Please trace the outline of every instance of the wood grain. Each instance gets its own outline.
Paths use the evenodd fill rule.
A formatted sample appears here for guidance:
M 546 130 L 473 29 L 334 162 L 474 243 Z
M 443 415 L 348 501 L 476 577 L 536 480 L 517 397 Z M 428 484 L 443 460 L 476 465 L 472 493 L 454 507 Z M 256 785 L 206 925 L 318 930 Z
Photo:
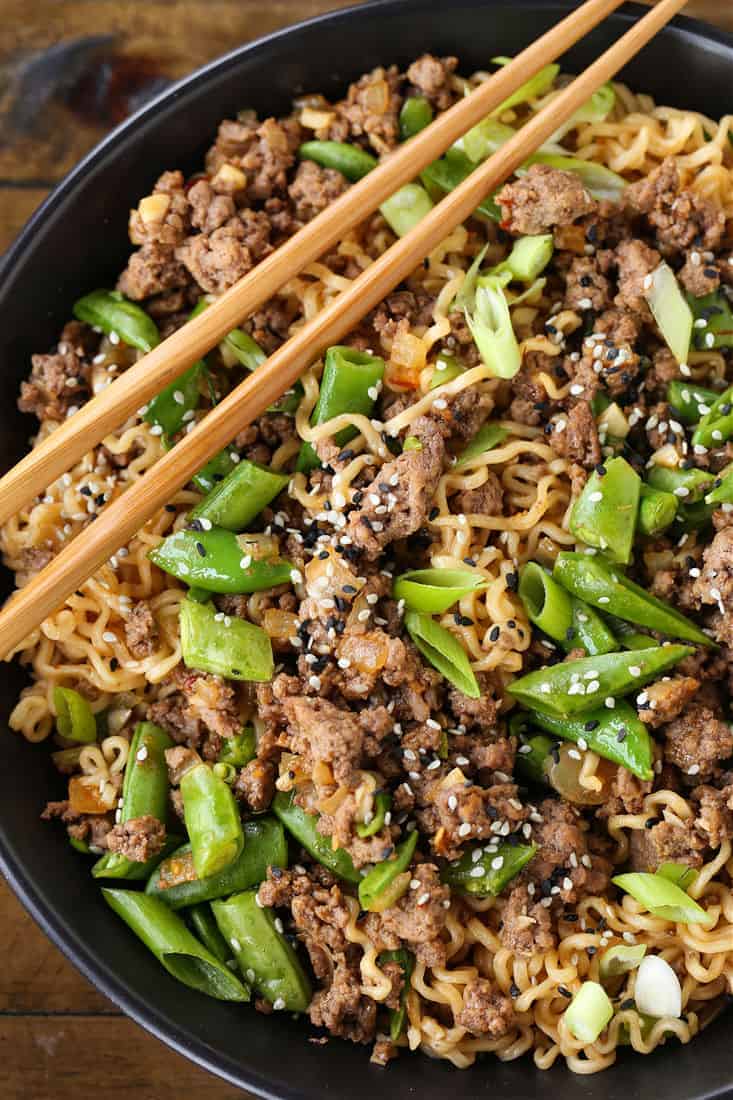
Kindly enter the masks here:
M 0 251 L 5 249 L 49 189 L 122 114 L 131 92 L 143 93 L 153 80 L 174 79 L 228 49 L 255 36 L 324 11 L 346 6 L 345 0 L 0 0 Z M 179 1100 L 183 1096 L 213 1100 L 242 1100 L 246 1094 L 207 1075 L 141 1031 L 90 985 L 45 938 L 5 885 L 0 882 L 0 926 L 3 930 L 2 966 L 0 970 L 0 1097 L 4 1100 L 73 1100 L 98 1092 L 107 1100 Z M 7 109 L 17 90 L 19 74 L 54 44 L 97 35 L 114 35 L 113 41 L 92 51 L 96 98 L 82 87 L 75 96 L 59 91 L 22 126 L 9 126 Z M 733 30 L 733 4 L 728 0 L 690 0 L 686 13 Z M 99 91 L 106 73 L 111 90 Z

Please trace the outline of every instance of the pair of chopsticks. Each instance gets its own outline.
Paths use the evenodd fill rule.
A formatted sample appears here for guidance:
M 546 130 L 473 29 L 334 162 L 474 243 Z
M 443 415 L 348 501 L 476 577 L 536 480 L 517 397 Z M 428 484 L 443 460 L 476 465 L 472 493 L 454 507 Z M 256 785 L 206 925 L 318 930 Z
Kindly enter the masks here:
M 0 614 L 0 657 L 4 657 L 141 528 L 214 455 L 281 396 L 329 345 L 339 342 L 459 224 L 602 85 L 619 71 L 684 5 L 685 0 L 663 0 L 518 131 L 516 135 L 435 206 L 418 225 L 378 258 L 345 290 L 244 380 L 141 479 L 134 483 L 8 602 Z M 617 7 L 622 0 L 589 0 L 388 158 L 198 316 L 171 335 L 60 426 L 0 480 L 0 523 L 7 520 L 109 433 L 216 344 L 287 281 L 336 242 L 531 77 L 540 67 L 559 56 Z

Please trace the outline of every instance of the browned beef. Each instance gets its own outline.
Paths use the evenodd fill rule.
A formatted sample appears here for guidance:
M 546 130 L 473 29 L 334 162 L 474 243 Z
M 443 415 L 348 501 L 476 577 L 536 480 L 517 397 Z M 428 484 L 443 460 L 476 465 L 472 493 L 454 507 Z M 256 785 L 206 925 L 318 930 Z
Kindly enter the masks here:
M 125 634 L 127 646 L 134 657 L 138 659 L 142 659 L 148 656 L 154 651 L 157 644 L 159 633 L 158 626 L 148 602 L 142 599 L 135 604 L 125 622 Z
M 653 781 L 642 781 L 623 766 L 618 766 L 612 778 L 608 798 L 596 811 L 596 816 L 598 820 L 619 814 L 635 814 L 642 811 L 644 797 L 652 791 Z
M 430 54 L 425 54 L 410 65 L 407 71 L 407 77 L 411 84 L 439 110 L 443 110 L 450 106 L 456 97 L 451 85 L 451 76 L 457 67 L 458 61 L 456 57 L 437 58 Z
M 166 248 L 156 244 L 149 244 L 132 253 L 125 268 L 117 282 L 117 289 L 132 300 L 140 300 L 173 289 L 186 287 L 192 282 L 191 277 L 185 266 L 176 259 L 172 248 Z
M 335 199 L 347 189 L 349 181 L 339 172 L 331 169 L 323 168 L 311 161 L 303 161 L 299 166 L 294 179 L 287 190 L 294 204 L 295 217 L 301 221 L 306 222 L 328 207 Z
M 698 250 L 693 249 L 688 253 L 684 264 L 678 273 L 678 278 L 686 290 L 696 297 L 702 297 L 717 290 L 720 285 L 720 270 L 715 262 L 704 260 Z
M 131 212 L 129 224 L 129 232 L 131 243 L 138 245 L 155 245 L 165 248 L 171 248 L 180 244 L 190 228 L 190 216 L 189 198 L 186 194 L 184 177 L 180 171 L 164 172 L 153 188 L 154 199 L 144 199 L 138 207 Z
M 630 864 L 633 871 L 654 872 L 663 862 L 674 862 L 681 863 L 694 867 L 700 866 L 702 862 L 700 851 L 705 845 L 695 833 L 690 823 L 683 826 L 661 821 L 646 828 L 632 830 L 630 834 Z
M 663 729 L 665 738 L 664 757 L 666 761 L 677 766 L 690 781 L 696 783 L 705 782 L 712 777 L 719 765 L 730 757 L 733 752 L 733 732 L 727 723 L 721 720 L 717 714 L 706 705 L 692 701 L 681 714 Z
M 413 866 L 411 872 L 413 877 L 409 889 L 396 904 L 377 915 L 372 914 L 367 919 L 367 928 L 371 919 L 378 925 L 380 934 L 388 945 L 397 948 L 402 940 L 414 949 L 416 956 L 428 966 L 443 965 L 445 961 L 445 946 L 440 936 L 445 926 L 447 914 L 446 902 L 450 900 L 450 890 L 440 882 L 438 868 L 429 862 Z
M 497 197 L 503 216 L 502 226 L 515 235 L 535 235 L 545 233 L 556 226 L 568 226 L 580 217 L 594 212 L 597 206 L 577 174 L 552 168 L 546 165 L 534 164 L 521 178 L 504 186 Z
M 289 726 L 291 749 L 309 761 L 310 769 L 319 762 L 331 765 L 337 781 L 349 785 L 354 769 L 360 766 L 363 748 L 364 731 L 355 714 L 341 709 L 325 699 L 296 696 L 285 700 L 283 707 Z
M 361 506 L 349 515 L 348 532 L 355 546 L 364 551 L 369 558 L 377 557 L 385 545 L 414 533 L 422 524 L 428 512 L 442 470 L 445 448 L 442 434 L 433 421 L 426 417 L 419 417 L 412 426 L 411 433 L 421 442 L 421 449 L 405 451 L 393 460 L 383 465 L 373 482 L 363 492 Z
M 556 422 L 555 429 L 549 437 L 550 445 L 556 453 L 589 470 L 600 464 L 602 455 L 596 422 L 589 404 L 582 400 L 574 404 L 564 419 L 565 425 L 559 431 Z
M 553 375 L 553 359 L 543 352 L 529 352 L 524 355 L 523 363 L 518 373 L 513 377 L 511 388 L 512 399 L 509 410 L 510 419 L 535 427 L 547 420 L 550 407 L 547 392 L 538 376 L 540 372 Z
M 497 698 L 496 687 L 489 678 L 487 674 L 479 672 L 477 678 L 481 692 L 480 698 L 473 699 L 454 688 L 450 690 L 448 698 L 451 709 L 458 723 L 469 729 L 476 728 L 484 732 L 490 732 L 496 730 L 499 702 Z
M 645 320 L 649 320 L 651 316 L 646 298 L 647 289 L 644 282 L 660 262 L 661 258 L 658 252 L 636 238 L 621 242 L 615 252 L 615 259 L 618 270 L 618 292 L 615 298 L 616 307 L 628 310 Z
M 714 623 L 716 636 L 719 640 L 727 642 L 731 633 L 730 620 L 733 610 L 733 528 L 727 526 L 717 532 L 703 554 L 703 566 L 701 574 L 695 581 L 693 588 L 694 596 L 700 604 L 717 606 L 722 620 Z
M 272 250 L 269 242 L 270 230 L 269 218 L 262 212 L 244 209 L 238 218 L 231 219 L 224 225 L 209 234 L 203 232 L 188 238 L 175 251 L 176 258 L 184 264 L 202 290 L 211 293 L 223 293 Z
M 665 254 L 680 252 L 693 246 L 705 249 L 715 249 L 722 239 L 725 221 L 723 212 L 711 202 L 687 190 L 680 190 L 680 178 L 674 158 L 669 157 L 646 177 L 627 188 L 624 194 L 624 201 L 631 210 L 643 214 L 656 232 L 658 243 Z
M 535 895 L 530 895 L 527 885 L 518 885 L 513 888 L 504 907 L 501 912 L 502 922 L 499 933 L 502 944 L 516 956 L 527 957 L 555 948 L 556 938 L 553 932 L 550 910 L 535 899 Z
M 47 821 L 58 817 L 66 825 L 68 835 L 73 839 L 87 841 L 91 848 L 95 850 L 104 850 L 107 846 L 107 837 L 113 826 L 113 818 L 112 813 L 100 814 L 80 814 L 70 809 L 70 805 L 68 800 L 48 802 L 40 818 Z
M 402 103 L 402 96 L 399 90 L 400 78 L 396 67 L 392 66 L 386 70 L 380 67 L 363 76 L 349 87 L 346 99 L 336 105 L 337 119 L 334 132 L 330 135 L 337 140 L 348 140 L 349 136 L 366 138 L 376 152 L 383 155 L 396 145 L 399 139 L 399 113 Z
M 233 791 L 236 797 L 242 800 L 253 813 L 260 813 L 267 809 L 271 802 L 275 792 L 276 769 L 273 761 L 257 759 L 251 761 L 241 769 L 234 784 Z
M 56 354 L 32 355 L 32 369 L 28 381 L 22 381 L 18 408 L 22 412 L 35 414 L 39 420 L 49 419 L 56 421 L 64 420 L 71 408 L 83 404 L 90 396 L 88 385 L 89 375 L 89 365 L 83 361 L 69 343 L 60 340 Z
M 603 855 L 590 853 L 588 835 L 583 828 L 583 818 L 574 807 L 560 800 L 548 798 L 542 801 L 538 808 L 543 822 L 534 826 L 533 841 L 538 845 L 538 851 L 523 873 L 524 877 L 544 888 L 543 884 L 552 883 L 558 890 L 557 896 L 565 902 L 574 902 L 586 894 L 601 894 L 607 889 L 612 868 L 610 863 Z
M 327 988 L 315 992 L 309 1010 L 311 1022 L 316 1026 L 326 1027 L 332 1034 L 357 1042 L 364 1043 L 371 1041 L 375 1033 L 377 1004 L 374 1000 L 361 994 L 361 976 L 358 963 L 339 957 Z
M 143 863 L 159 853 L 164 845 L 166 834 L 165 826 L 151 815 L 145 815 L 114 826 L 107 836 L 107 846 L 110 851 L 118 853 L 133 862 Z
M 611 307 L 610 282 L 601 269 L 596 257 L 582 256 L 573 259 L 566 275 L 565 306 L 571 309 L 602 311 Z
M 494 1039 L 502 1038 L 518 1024 L 511 999 L 502 993 L 487 979 L 478 977 L 472 980 L 466 985 L 463 996 L 463 1006 L 456 1020 L 457 1024 L 475 1035 L 487 1035 Z
M 657 681 L 645 688 L 648 704 L 639 708 L 639 717 L 653 729 L 676 718 L 684 709 L 690 700 L 694 697 L 700 686 L 699 680 L 686 676 L 675 676 Z
M 477 488 L 463 491 L 456 495 L 452 503 L 453 512 L 461 514 L 501 515 L 503 503 L 503 490 L 499 478 L 492 471 L 488 471 L 486 481 Z
M 176 690 L 148 707 L 148 719 L 163 727 L 177 742 L 200 750 L 205 758 L 217 757 L 222 739 L 241 733 L 242 723 L 234 687 L 220 677 L 187 669 L 178 665 L 169 679 Z
M 719 789 L 704 785 L 694 789 L 691 793 L 693 799 L 698 805 L 698 814 L 695 820 L 695 828 L 711 847 L 717 849 L 724 841 L 733 838 L 733 786 L 727 785 Z
M 188 198 L 192 208 L 191 219 L 192 225 L 206 234 L 210 234 L 223 226 L 236 216 L 236 205 L 231 195 L 220 194 L 215 191 L 208 180 L 200 179 L 192 186 L 188 194 Z M 178 240 L 175 244 L 182 244 Z

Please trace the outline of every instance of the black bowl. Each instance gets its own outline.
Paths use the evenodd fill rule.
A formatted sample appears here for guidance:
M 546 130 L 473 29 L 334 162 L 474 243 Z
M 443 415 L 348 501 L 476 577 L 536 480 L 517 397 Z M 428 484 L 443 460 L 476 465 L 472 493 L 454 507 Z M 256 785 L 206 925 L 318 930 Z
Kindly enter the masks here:
M 196 169 L 220 119 L 248 105 L 268 114 L 285 111 L 293 94 L 307 89 L 338 96 L 350 80 L 378 63 L 407 63 L 424 51 L 459 55 L 463 72 L 482 67 L 497 53 L 515 53 L 569 11 L 573 4 L 534 0 L 382 0 L 312 20 L 233 52 L 173 87 L 107 138 L 64 181 L 32 219 L 5 259 L 0 275 L 0 352 L 6 397 L 1 411 L 0 460 L 4 469 L 21 456 L 32 424 L 15 412 L 15 395 L 32 353 L 52 343 L 78 294 L 115 278 L 129 249 L 126 231 L 128 211 L 164 168 Z M 372 1097 L 378 1091 L 437 1100 L 447 1088 L 457 1100 L 493 1095 L 531 1098 L 543 1087 L 561 1092 L 569 1100 L 595 1100 L 664 1094 L 667 1100 L 691 1100 L 725 1093 L 733 1084 L 726 1048 L 731 1036 L 730 1019 L 720 1019 L 688 1047 L 671 1045 L 647 1058 L 622 1055 L 614 1069 L 588 1079 L 559 1067 L 542 1075 L 528 1058 L 507 1065 L 490 1059 L 463 1073 L 423 1057 L 402 1057 L 385 1070 L 369 1066 L 366 1050 L 338 1040 L 323 1046 L 310 1044 L 305 1024 L 211 1001 L 173 982 L 108 909 L 82 861 L 67 844 L 62 830 L 41 823 L 38 815 L 46 800 L 62 794 L 46 751 L 4 730 L 0 790 L 0 859 L 4 873 L 29 912 L 79 969 L 133 1018 L 178 1051 L 234 1083 L 270 1098 Z M 733 38 L 703 25 L 680 19 L 641 53 L 622 74 L 635 88 L 653 93 L 662 102 L 704 111 L 715 118 L 728 108 L 733 74 Z M 577 72 L 643 14 L 636 5 L 623 9 L 568 55 L 565 67 Z M 5 719 L 24 680 L 21 671 L 12 668 L 0 682 L 0 706 Z

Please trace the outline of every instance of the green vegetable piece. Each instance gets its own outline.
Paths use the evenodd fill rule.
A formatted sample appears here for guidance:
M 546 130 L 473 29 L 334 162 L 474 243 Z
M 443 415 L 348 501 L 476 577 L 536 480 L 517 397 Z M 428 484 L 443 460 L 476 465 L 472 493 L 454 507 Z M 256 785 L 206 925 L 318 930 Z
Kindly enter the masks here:
M 389 962 L 397 962 L 403 970 L 403 985 L 400 995 L 400 1008 L 389 1010 L 390 1020 L 390 1036 L 393 1042 L 397 1041 L 404 1030 L 406 1019 L 406 1005 L 410 984 L 411 977 L 414 970 L 415 960 L 413 953 L 403 948 L 381 952 L 377 959 L 378 965 L 382 966 Z
M 359 902 L 362 908 L 368 911 L 379 911 L 382 907 L 379 900 L 385 895 L 389 895 L 389 891 L 395 880 L 409 868 L 417 844 L 418 836 L 417 830 L 414 830 L 396 847 L 394 857 L 374 865 L 362 879 L 359 884 L 358 891 Z M 399 895 L 390 897 L 390 905 L 394 904 L 405 890 L 401 890 Z
M 716 392 L 687 381 L 673 380 L 668 384 L 667 393 L 667 401 L 673 410 L 676 418 L 686 425 L 695 425 L 712 407 L 719 396 Z
M 243 531 L 256 517 L 288 484 L 289 476 L 247 460 L 241 460 L 226 477 L 211 490 L 203 501 L 192 510 L 190 520 L 207 520 L 215 526 L 236 532 Z
M 229 895 L 259 884 L 266 878 L 269 867 L 288 868 L 287 843 L 282 823 L 268 815 L 262 815 L 243 824 L 244 845 L 238 858 L 218 873 L 201 878 L 196 875 L 190 843 L 183 845 L 161 862 L 148 881 L 145 892 L 164 901 L 171 909 L 176 910 Z
M 217 484 L 222 481 L 225 477 L 234 467 L 240 456 L 230 448 L 217 453 L 192 479 L 194 484 L 202 493 L 207 493 Z
M 518 593 L 530 621 L 551 638 L 564 643 L 571 637 L 573 617 L 571 596 L 536 562 L 528 562 L 521 571 Z
M 540 97 L 550 90 L 560 70 L 560 65 L 552 63 L 545 66 L 513 93 L 492 112 L 494 116 L 499 116 L 511 108 Z M 492 63 L 503 66 L 509 63 L 513 58 L 505 56 L 492 57 Z
M 638 520 L 638 530 L 640 534 L 650 537 L 658 534 L 667 529 L 675 520 L 677 513 L 679 498 L 670 492 L 642 484 L 640 494 Z
M 697 879 L 697 871 L 693 868 L 687 865 L 673 862 L 664 862 L 656 869 L 656 874 L 660 875 L 677 885 L 683 890 L 687 892 Z
M 679 363 L 686 363 L 689 352 L 693 329 L 693 315 L 681 291 L 673 271 L 663 260 L 651 274 L 651 285 L 646 294 L 647 300 L 655 320 L 668 347 Z
M 733 385 L 721 393 L 700 421 L 692 437 L 693 446 L 713 447 L 727 440 L 733 433 Z
M 444 677 L 464 694 L 472 698 L 479 698 L 481 693 L 464 648 L 451 632 L 438 624 L 427 615 L 413 610 L 408 610 L 405 615 L 404 622 L 412 641 L 428 662 L 434 666 Z
M 168 814 L 169 782 L 165 751 L 173 746 L 173 741 L 165 731 L 150 721 L 137 724 L 131 743 L 124 775 L 122 794 L 121 824 L 145 816 L 150 816 L 164 825 Z M 119 853 L 107 852 L 97 862 L 92 869 L 92 875 L 96 877 L 138 880 L 146 879 L 163 857 L 164 852 L 143 863 L 133 861 Z M 171 850 L 170 842 L 167 847 Z
M 207 530 L 182 529 L 169 536 L 149 554 L 150 559 L 162 570 L 184 582 L 217 593 L 246 593 L 264 590 L 290 581 L 292 568 L 290 563 L 282 559 L 264 559 L 247 560 L 249 556 L 242 549 L 234 532 L 218 527 Z
M 637 716 L 636 711 L 622 699 L 617 699 L 613 708 L 600 704 L 577 719 L 561 718 L 536 710 L 531 715 L 532 722 L 565 741 L 585 742 L 590 750 L 602 757 L 625 767 L 635 775 L 646 781 L 653 777 L 653 744 L 646 726 Z
M 301 159 L 312 160 L 323 167 L 333 169 L 340 172 L 348 179 L 353 182 L 358 181 L 376 166 L 377 161 L 375 157 L 356 146 L 341 142 L 313 140 L 302 144 L 299 149 L 299 155 Z
M 53 702 L 56 713 L 56 724 L 59 735 L 67 740 L 88 744 L 97 741 L 97 728 L 95 718 L 88 701 L 74 689 L 57 686 L 53 688 Z
M 547 234 L 543 235 L 522 237 L 515 241 L 511 252 L 507 258 L 491 270 L 490 274 L 498 276 L 506 272 L 510 275 L 511 279 L 528 283 L 534 282 L 546 267 L 552 257 L 554 249 L 553 235 Z
M 433 110 L 431 104 L 424 96 L 410 96 L 404 102 L 399 114 L 400 137 L 402 141 L 408 140 L 429 125 L 433 118 Z
M 139 892 L 108 888 L 103 888 L 102 893 L 106 902 L 120 916 L 156 957 L 169 974 L 187 986 L 220 1000 L 244 1002 L 249 1000 L 249 992 L 229 969 L 195 938 L 180 918 L 158 899 Z
M 222 344 L 225 355 L 228 354 L 249 371 L 254 371 L 266 360 L 267 355 L 257 342 L 244 330 L 237 328 L 228 333 Z
M 405 438 L 402 448 L 403 451 L 409 451 L 411 450 L 422 451 L 422 443 L 416 436 L 409 436 Z
M 623 648 L 633 650 L 654 647 L 658 645 L 657 640 L 649 635 L 637 631 L 632 624 L 609 614 L 607 617 L 610 625 Z
M 618 944 L 605 950 L 600 960 L 599 969 L 600 976 L 602 981 L 612 979 L 637 968 L 646 954 L 646 944 L 634 945 Z
M 212 909 L 221 933 L 231 947 L 241 972 L 259 995 L 269 1002 L 275 1009 L 293 1012 L 306 1012 L 312 996 L 310 983 L 290 942 L 276 927 L 276 919 L 271 909 L 258 906 L 254 890 L 233 895 L 228 900 L 217 900 L 212 903 Z
M 459 454 L 455 469 L 460 470 L 465 468 L 481 458 L 485 453 L 500 445 L 509 434 L 509 430 L 496 423 L 485 423 Z
M 524 733 L 521 737 L 515 764 L 515 770 L 524 780 L 537 784 L 542 784 L 546 782 L 545 762 L 555 743 L 551 738 L 542 734 L 528 736 Z
M 615 457 L 604 463 L 605 474 L 601 475 L 597 469 L 592 473 L 574 505 L 570 519 L 570 530 L 580 540 L 590 546 L 602 550 L 610 560 L 626 564 L 630 561 L 637 521 L 641 481 L 638 475 L 623 457 Z
M 370 821 L 363 823 L 357 825 L 357 833 L 360 837 L 365 838 L 376 834 L 385 826 L 385 818 L 391 807 L 392 801 L 391 795 L 385 791 L 378 791 L 374 798 L 375 809 Z
M 552 576 L 570 592 L 603 612 L 658 632 L 708 646 L 712 645 L 711 639 L 685 617 L 632 582 L 619 571 L 599 558 L 573 552 L 563 551 L 557 556 Z
M 88 855 L 92 854 L 88 842 L 75 837 L 69 837 L 69 843 L 72 848 L 83 855 Z
M 108 336 L 116 333 L 124 343 L 145 352 L 149 351 L 159 343 L 159 335 L 157 327 L 152 319 L 140 306 L 126 298 L 119 291 L 99 289 L 77 300 L 73 307 L 74 316 L 79 320 L 101 329 Z
M 630 895 L 653 915 L 663 919 L 679 923 L 709 923 L 710 919 L 703 908 L 687 895 L 681 887 L 662 875 L 642 872 L 631 872 L 616 876 L 612 879 L 613 883 Z
M 488 116 L 482 120 L 456 141 L 446 154 L 446 159 L 451 162 L 458 158 L 467 157 L 472 167 L 485 160 L 515 135 L 515 131 L 511 127 L 500 122 L 495 118 Z
M 182 429 L 187 414 L 198 407 L 200 396 L 200 378 L 208 372 L 206 366 L 202 361 L 198 361 L 155 396 L 146 407 L 144 418 L 147 422 L 162 429 L 163 434 L 169 439 Z
M 457 150 L 453 151 L 449 154 L 427 166 L 420 174 L 421 180 L 428 191 L 439 195 L 449 193 L 457 187 L 474 169 L 476 165 L 468 156 Z M 501 221 L 501 212 L 493 196 L 491 195 L 481 202 L 474 213 L 497 222 Z
M 477 282 L 472 304 L 466 306 L 464 310 L 467 324 L 483 361 L 493 376 L 507 379 L 515 376 L 521 365 L 520 353 L 501 279 L 494 276 L 484 276 Z
M 481 897 L 498 896 L 535 855 L 537 849 L 535 845 L 511 845 L 505 842 L 501 842 L 496 845 L 496 851 L 485 851 L 485 845 L 479 845 L 480 857 L 474 861 L 475 848 L 470 848 L 465 851 L 459 860 L 446 864 L 441 873 L 441 880 L 455 890 L 461 893 Z
M 371 416 L 386 364 L 382 358 L 343 346 L 333 346 L 327 350 L 318 399 L 311 418 L 311 424 L 315 426 L 348 412 Z M 297 471 L 307 473 L 321 464 L 311 443 L 304 442 L 301 448 L 296 465 Z M 343 446 L 357 433 L 354 428 L 345 428 L 335 434 L 334 438 L 337 446 Z
M 558 169 L 572 172 L 579 177 L 590 194 L 599 201 L 606 200 L 616 203 L 620 201 L 627 182 L 622 177 L 605 166 L 594 161 L 549 153 L 540 152 L 533 155 L 517 170 L 516 175 L 522 176 L 531 164 L 540 163 Z
M 639 689 L 692 652 L 690 647 L 679 645 L 666 645 L 634 651 L 604 654 L 560 663 L 548 668 L 538 669 L 512 682 L 506 690 L 523 704 L 545 715 L 561 718 L 572 717 L 597 708 L 607 699 L 617 699 Z
M 686 469 L 680 467 L 671 468 L 655 465 L 649 469 L 647 476 L 647 482 L 652 487 L 672 494 L 677 497 L 678 501 L 690 504 L 702 501 L 708 491 L 712 488 L 715 475 L 707 471 L 693 467 Z
M 563 1019 L 567 1028 L 578 1041 L 588 1044 L 594 1043 L 613 1016 L 613 1005 L 600 984 L 592 981 L 587 981 L 582 984 L 565 1011 Z
M 334 849 L 330 838 L 319 832 L 317 828 L 318 816 L 306 812 L 294 803 L 292 794 L 278 792 L 273 799 L 271 809 L 288 831 L 310 855 L 340 878 L 353 884 L 361 883 L 362 875 L 354 866 L 350 854 L 344 849 Z
M 411 182 L 406 184 L 380 205 L 380 211 L 390 227 L 398 237 L 406 236 L 433 208 L 434 204 L 427 191 L 420 183 Z
M 616 99 L 615 91 L 611 82 L 609 81 L 596 91 L 584 105 L 580 108 L 562 125 L 555 131 L 543 148 L 548 148 L 551 143 L 557 143 L 561 141 L 565 134 L 582 122 L 599 122 L 604 120 L 612 110 Z
M 573 624 L 571 628 L 573 632 L 572 639 L 568 639 L 564 644 L 567 651 L 575 647 L 583 647 L 589 656 L 613 652 L 618 649 L 618 643 L 616 637 L 607 624 L 594 608 L 576 597 L 572 597 Z
M 698 350 L 719 349 L 733 346 L 733 313 L 726 295 L 720 289 L 697 299 L 691 294 L 687 294 L 687 301 L 692 311 L 695 320 L 703 320 L 707 322 L 705 327 L 693 328 L 693 346 Z
M 186 915 L 193 932 L 204 945 L 222 964 L 228 965 L 233 961 L 233 952 L 219 930 L 210 905 L 205 902 L 190 908 Z
M 232 765 L 236 768 L 242 768 L 256 756 L 256 737 L 253 727 L 246 727 L 241 733 L 224 739 L 218 758 L 218 762 Z
M 228 785 L 214 773 L 207 764 L 202 763 L 195 766 L 185 773 L 180 782 L 180 790 L 183 800 L 185 825 L 190 838 L 194 868 L 199 879 L 218 874 L 237 860 L 243 849 L 244 835 L 238 806 Z
M 410 571 L 396 578 L 393 585 L 393 597 L 397 600 L 404 599 L 407 607 L 414 610 L 431 614 L 441 614 L 466 595 L 485 589 L 488 583 L 479 575 L 468 569 L 447 569 L 430 568 Z
M 716 509 L 716 505 L 705 502 L 700 502 L 678 507 L 677 526 L 681 532 L 699 531 L 710 525 L 712 516 Z
M 429 389 L 432 390 L 453 380 L 461 375 L 465 369 L 462 363 L 455 357 L 441 351 L 437 358 L 434 371 L 429 384 Z
M 705 500 L 706 505 L 731 503 L 733 500 L 733 466 L 730 466 L 720 472 L 715 478 L 711 492 L 706 495 Z

